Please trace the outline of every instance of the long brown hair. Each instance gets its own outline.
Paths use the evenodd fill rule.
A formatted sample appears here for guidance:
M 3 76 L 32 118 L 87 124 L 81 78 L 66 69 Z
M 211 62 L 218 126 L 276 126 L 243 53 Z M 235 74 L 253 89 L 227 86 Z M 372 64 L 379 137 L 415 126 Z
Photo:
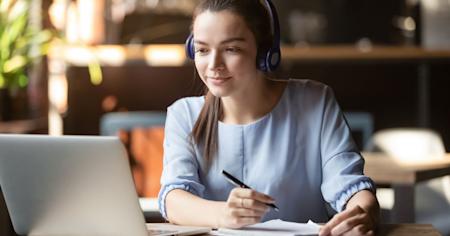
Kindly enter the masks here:
M 273 39 L 271 29 L 271 20 L 266 8 L 259 0 L 202 0 L 196 8 L 193 17 L 193 23 L 198 15 L 206 11 L 217 12 L 227 10 L 242 17 L 253 34 L 257 43 L 258 57 L 264 54 L 271 47 Z M 220 98 L 215 96 L 206 88 L 205 102 L 192 131 L 191 135 L 198 146 L 203 145 L 203 155 L 207 163 L 211 163 L 218 149 L 218 124 L 223 115 L 223 111 Z M 255 68 L 257 68 L 257 61 L 255 57 Z

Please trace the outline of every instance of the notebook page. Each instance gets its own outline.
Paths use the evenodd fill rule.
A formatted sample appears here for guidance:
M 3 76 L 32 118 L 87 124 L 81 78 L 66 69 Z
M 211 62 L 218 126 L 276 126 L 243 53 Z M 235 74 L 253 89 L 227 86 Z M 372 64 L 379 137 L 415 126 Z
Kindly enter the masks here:
M 216 235 L 236 235 L 251 236 L 255 235 L 262 236 L 268 235 L 279 236 L 308 235 L 318 235 L 319 230 L 320 226 L 310 220 L 308 223 L 299 223 L 283 221 L 279 219 L 276 220 L 272 220 L 262 223 L 255 224 L 238 229 L 231 229 L 221 228 L 218 230 Z

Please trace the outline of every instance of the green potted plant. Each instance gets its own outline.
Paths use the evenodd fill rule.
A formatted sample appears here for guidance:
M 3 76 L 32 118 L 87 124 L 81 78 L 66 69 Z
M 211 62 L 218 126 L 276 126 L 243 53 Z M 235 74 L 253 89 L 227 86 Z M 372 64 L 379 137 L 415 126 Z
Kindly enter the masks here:
M 0 120 L 8 120 L 14 118 L 14 104 L 18 104 L 14 100 L 22 94 L 26 94 L 26 88 L 29 82 L 28 73 L 30 69 L 41 57 L 47 53 L 47 49 L 50 41 L 53 37 L 53 33 L 48 30 L 39 29 L 34 25 L 30 23 L 31 5 L 33 0 L 0 0 Z

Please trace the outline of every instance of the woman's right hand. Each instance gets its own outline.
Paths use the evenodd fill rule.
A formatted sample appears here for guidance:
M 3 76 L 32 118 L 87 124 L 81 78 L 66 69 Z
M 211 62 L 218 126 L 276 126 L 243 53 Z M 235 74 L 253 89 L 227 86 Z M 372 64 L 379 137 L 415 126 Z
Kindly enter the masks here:
M 227 201 L 224 205 L 218 224 L 219 227 L 228 228 L 239 228 L 248 225 L 252 224 L 259 223 L 264 214 L 269 211 L 269 206 L 266 205 L 266 203 L 275 203 L 274 199 L 267 195 L 248 188 L 234 188 L 230 193 Z

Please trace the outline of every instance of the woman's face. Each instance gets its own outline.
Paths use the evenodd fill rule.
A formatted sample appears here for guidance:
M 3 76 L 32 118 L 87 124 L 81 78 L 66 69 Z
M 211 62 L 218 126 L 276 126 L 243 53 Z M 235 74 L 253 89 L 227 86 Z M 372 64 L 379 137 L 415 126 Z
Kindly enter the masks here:
M 253 34 L 244 21 L 242 17 L 226 10 L 217 12 L 206 11 L 198 15 L 195 20 L 193 25 L 193 29 L 195 53 L 195 64 L 198 72 L 202 80 L 206 85 L 212 94 L 219 97 L 236 96 L 242 97 L 251 92 L 259 72 L 256 67 L 256 62 L 257 48 L 255 38 Z

